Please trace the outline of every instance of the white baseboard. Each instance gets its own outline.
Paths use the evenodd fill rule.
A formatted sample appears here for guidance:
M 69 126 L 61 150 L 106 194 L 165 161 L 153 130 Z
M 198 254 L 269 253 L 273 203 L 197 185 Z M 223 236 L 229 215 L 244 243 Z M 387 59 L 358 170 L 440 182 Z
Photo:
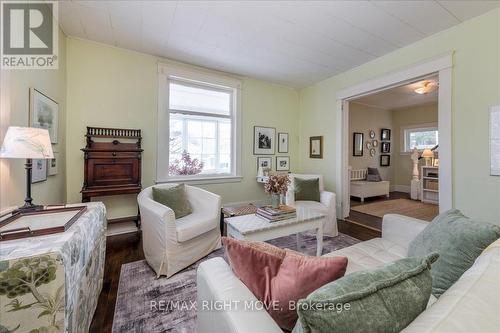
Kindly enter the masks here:
M 411 191 L 411 187 L 406 185 L 392 185 L 390 186 L 390 190 L 391 192 L 395 191 L 399 192 L 410 193 Z

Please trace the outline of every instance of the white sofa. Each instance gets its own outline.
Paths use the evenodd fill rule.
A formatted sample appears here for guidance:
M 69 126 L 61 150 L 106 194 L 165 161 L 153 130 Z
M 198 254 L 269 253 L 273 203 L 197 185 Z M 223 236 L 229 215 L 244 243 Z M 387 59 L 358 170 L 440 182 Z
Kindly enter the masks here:
M 479 257 L 471 268 L 445 293 L 437 300 L 432 294 L 427 309 L 402 332 L 409 333 L 468 333 L 475 332 L 488 333 L 498 332 L 500 327 L 500 239 Z M 197 273 L 198 293 L 197 328 L 199 333 L 223 332 L 228 333 L 282 333 L 282 331 L 263 308 L 252 311 L 244 307 L 245 302 L 257 301 L 255 297 L 233 273 L 223 258 L 214 258 L 201 263 Z M 409 243 L 428 223 L 423 221 L 399 215 L 389 214 L 383 218 L 382 238 L 376 238 L 325 255 L 328 256 L 347 256 L 349 260 L 346 274 L 365 269 L 373 268 L 406 257 Z M 226 304 L 227 308 L 222 310 L 213 304 Z
M 140 208 L 144 255 L 148 263 L 159 276 L 164 275 L 169 277 L 207 255 L 213 251 L 221 247 L 221 237 L 219 225 L 220 221 L 221 201 L 220 196 L 199 188 L 185 185 L 187 197 L 194 212 L 177 220 L 172 209 L 153 200 L 152 195 L 152 187 L 145 188 L 138 196 L 138 203 Z M 155 187 L 171 187 L 178 184 L 163 184 Z
M 325 191 L 322 175 L 306 174 L 297 174 L 289 173 L 290 185 L 286 194 L 286 204 L 292 207 L 309 209 L 324 214 L 326 217 L 323 231 L 324 235 L 333 236 L 337 236 L 338 234 L 336 211 L 336 197 L 334 192 Z M 320 202 L 312 201 L 295 201 L 295 188 L 294 179 L 295 177 L 303 179 L 312 179 L 319 178 Z

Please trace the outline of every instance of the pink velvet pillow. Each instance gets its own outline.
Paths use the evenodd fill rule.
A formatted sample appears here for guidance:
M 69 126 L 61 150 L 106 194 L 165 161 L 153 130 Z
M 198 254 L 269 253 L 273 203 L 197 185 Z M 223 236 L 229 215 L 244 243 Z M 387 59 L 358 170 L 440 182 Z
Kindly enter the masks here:
M 242 241 L 223 237 L 223 242 L 232 270 L 257 298 L 265 304 L 268 312 L 281 328 L 292 331 L 298 317 L 297 313 L 293 306 L 299 299 L 307 297 L 311 292 L 328 283 L 344 276 L 348 261 L 346 257 L 310 257 L 291 250 L 285 250 L 263 242 Z

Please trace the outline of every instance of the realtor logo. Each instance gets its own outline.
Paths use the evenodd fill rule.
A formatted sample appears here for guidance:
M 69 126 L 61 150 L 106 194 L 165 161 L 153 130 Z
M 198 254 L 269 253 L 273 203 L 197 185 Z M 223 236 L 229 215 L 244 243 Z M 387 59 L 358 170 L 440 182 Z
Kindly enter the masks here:
M 2 19 L 1 30 L 2 41 L 1 46 L 1 65 L 2 69 L 58 69 L 58 27 L 57 23 L 58 5 L 56 1 L 2 1 L 1 8 L 1 17 Z

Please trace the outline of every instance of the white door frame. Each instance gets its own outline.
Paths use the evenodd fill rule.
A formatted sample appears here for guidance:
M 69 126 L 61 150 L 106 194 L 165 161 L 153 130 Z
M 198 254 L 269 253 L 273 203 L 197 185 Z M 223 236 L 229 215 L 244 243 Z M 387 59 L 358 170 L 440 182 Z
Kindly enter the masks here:
M 339 144 L 337 149 L 336 166 L 337 216 L 342 219 L 349 215 L 349 182 L 348 171 L 349 149 L 348 145 L 349 139 L 349 115 L 348 110 L 349 100 L 404 84 L 404 83 L 435 74 L 439 74 L 438 111 L 439 149 L 440 173 L 439 178 L 439 206 L 440 212 L 453 208 L 452 176 L 452 81 L 453 51 L 444 55 L 415 64 L 405 69 L 382 76 L 339 91 L 336 96 L 336 137 Z

